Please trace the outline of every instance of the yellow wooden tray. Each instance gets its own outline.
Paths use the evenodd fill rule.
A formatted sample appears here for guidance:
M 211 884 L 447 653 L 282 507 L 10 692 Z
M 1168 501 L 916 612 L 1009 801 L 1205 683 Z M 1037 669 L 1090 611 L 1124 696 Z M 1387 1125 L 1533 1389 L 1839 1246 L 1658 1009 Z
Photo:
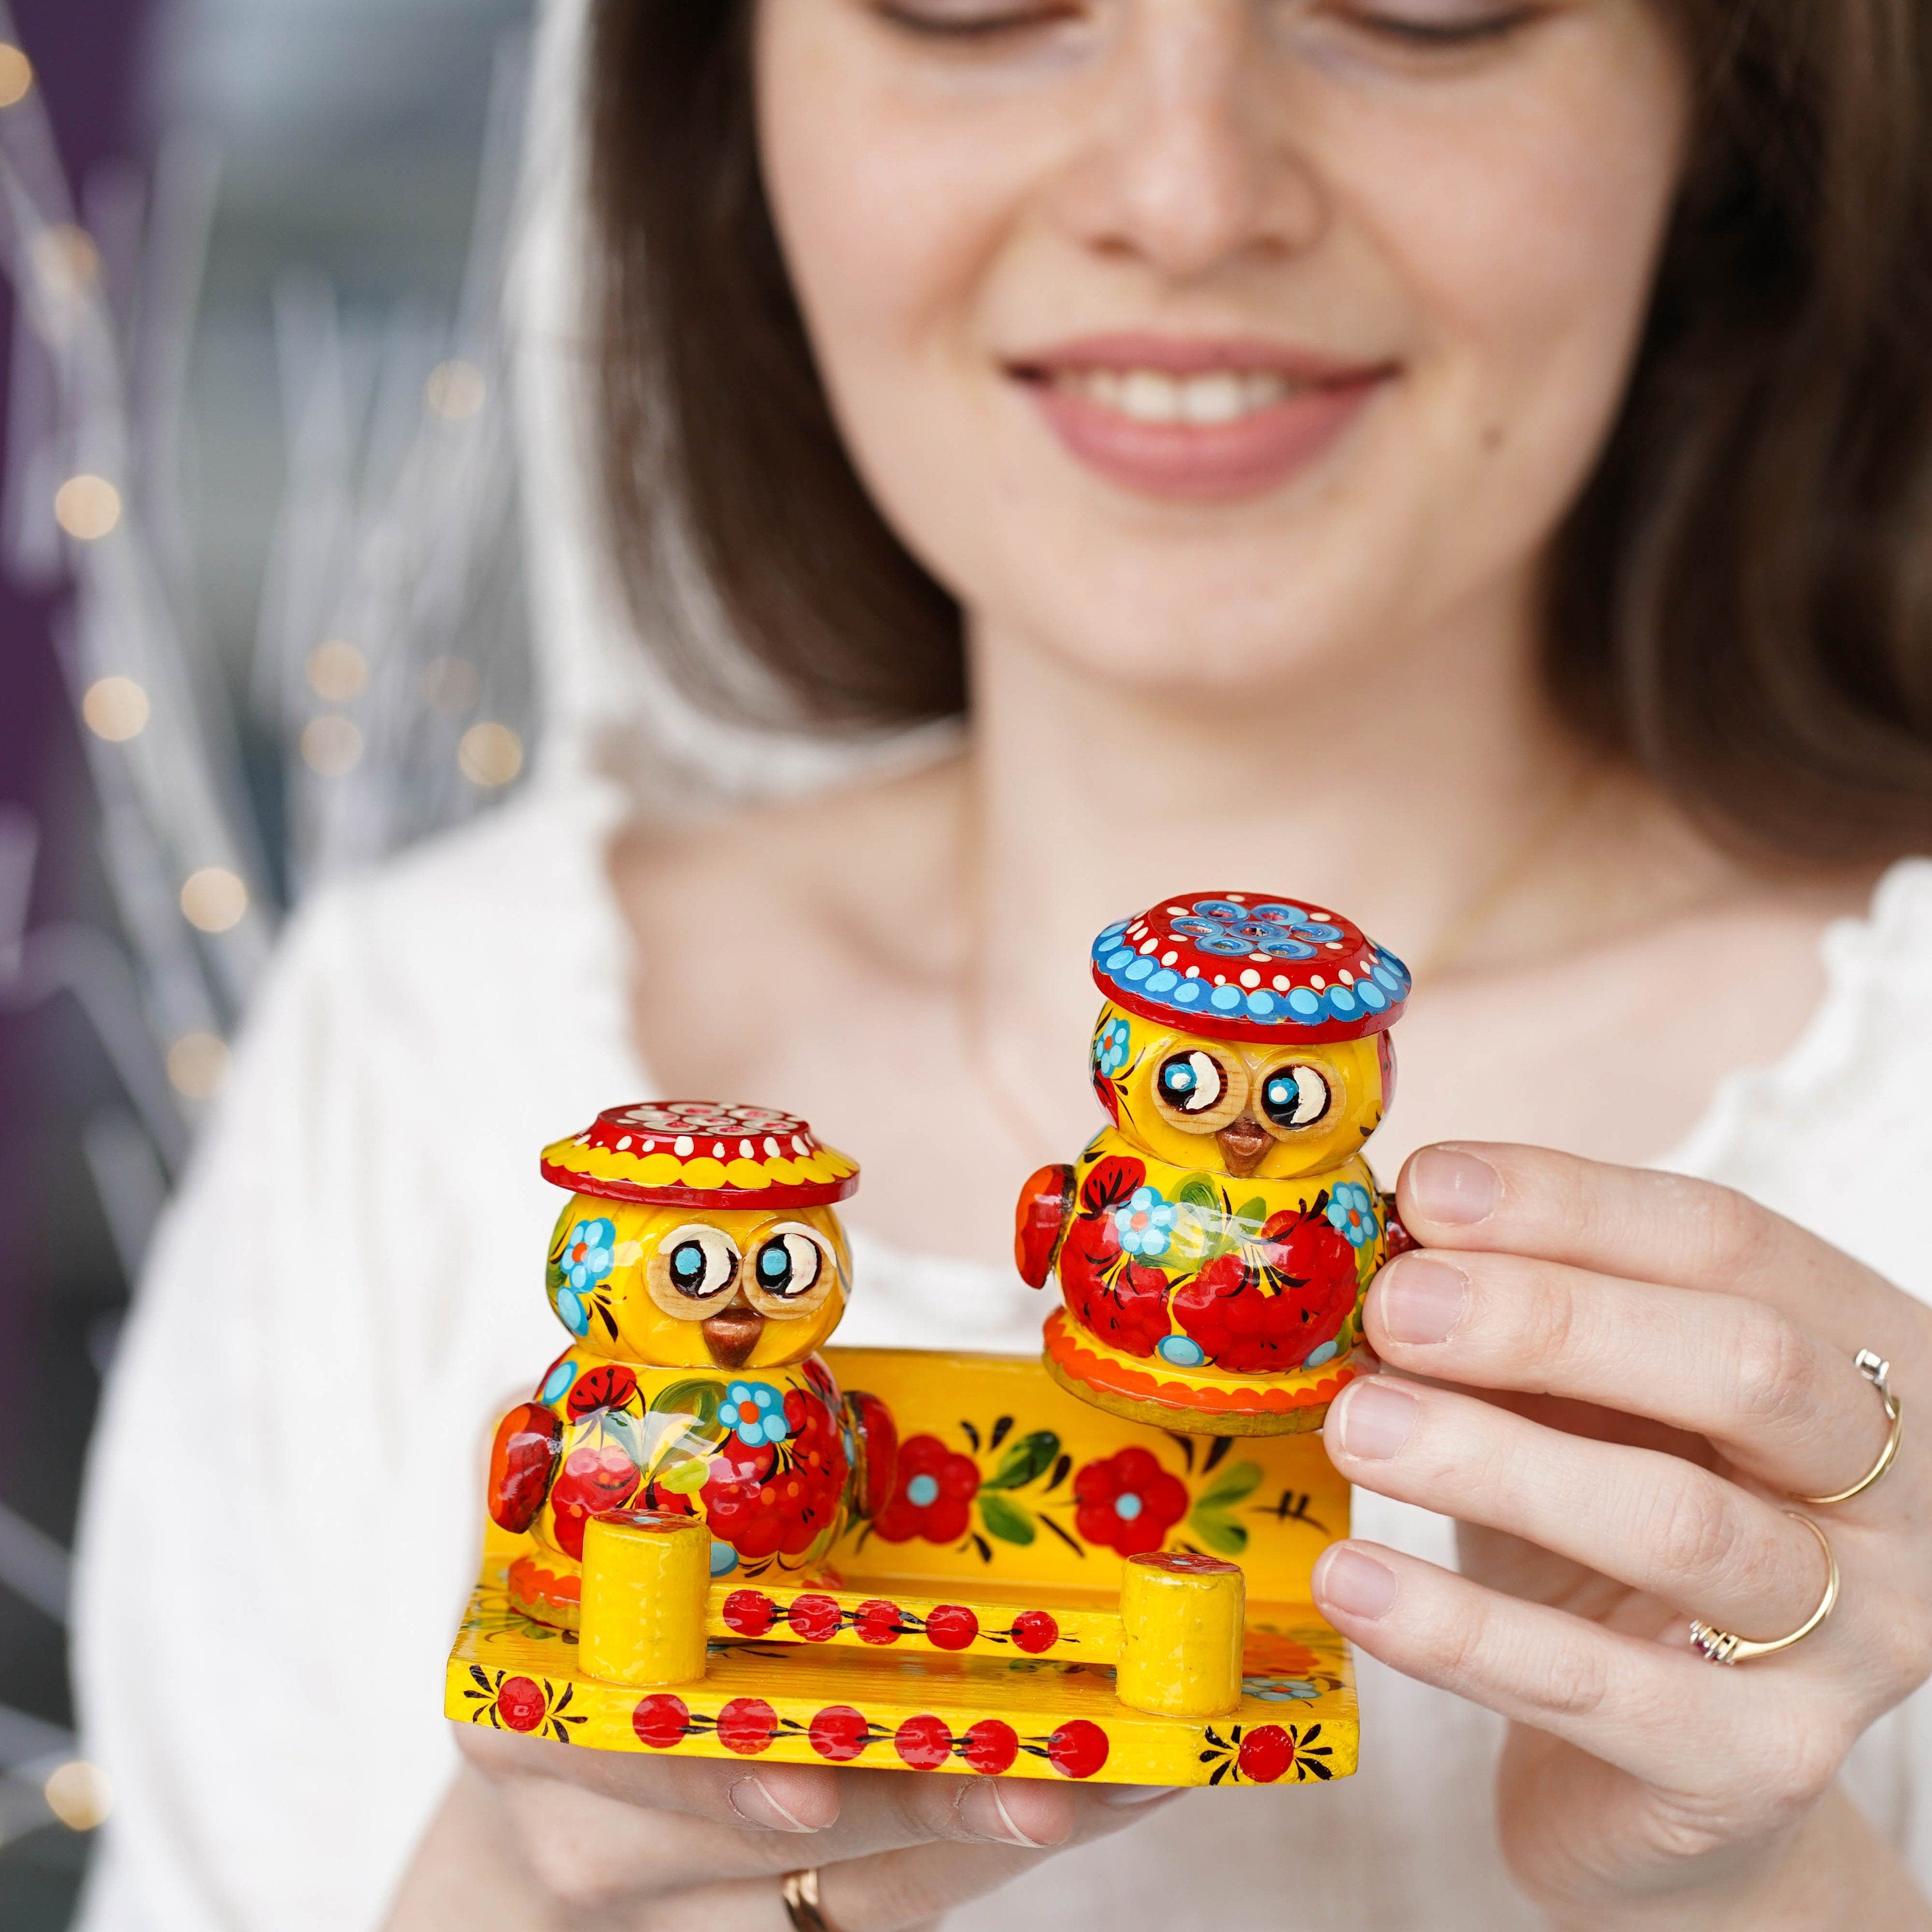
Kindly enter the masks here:
M 922 1462 L 942 1469 L 952 1507 L 853 1526 L 816 1574 L 719 1577 L 703 1606 L 709 1646 L 699 1680 L 659 1688 L 607 1681 L 584 1669 L 576 1634 L 531 1621 L 510 1603 L 503 1579 L 526 1540 L 490 1531 L 480 1580 L 446 1670 L 446 1711 L 452 1718 L 596 1748 L 1175 1786 L 1325 1781 L 1355 1769 L 1359 1724 L 1348 1646 L 1310 1606 L 1309 1571 L 1322 1549 L 1348 1531 L 1348 1492 L 1314 1436 L 1215 1438 L 1178 1436 L 1118 1419 L 1071 1397 L 1034 1360 L 920 1351 L 828 1350 L 840 1384 L 884 1400 Z M 1130 1707 L 1115 1693 L 1123 1554 L 1114 1544 L 1238 1562 L 1247 1588 L 1241 1701 L 1223 1716 L 1180 1718 Z M 1122 1471 L 1150 1492 L 1144 1500 L 1121 1490 Z

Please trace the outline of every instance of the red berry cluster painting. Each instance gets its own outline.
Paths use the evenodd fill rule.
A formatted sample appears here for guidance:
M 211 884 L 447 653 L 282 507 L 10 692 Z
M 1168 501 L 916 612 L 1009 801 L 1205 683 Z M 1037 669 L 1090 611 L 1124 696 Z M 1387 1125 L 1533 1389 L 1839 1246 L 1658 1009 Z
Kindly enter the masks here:
M 1062 1777 L 1076 1780 L 1092 1778 L 1106 1766 L 1110 1749 L 1106 1731 L 1090 1720 L 1073 1718 L 1044 1736 L 1022 1737 L 1011 1724 L 996 1717 L 980 1717 L 957 1730 L 936 1714 L 920 1713 L 890 1723 L 875 1720 L 849 1705 L 828 1705 L 807 1720 L 780 1715 L 768 1701 L 752 1696 L 733 1699 L 710 1713 L 694 1708 L 675 1692 L 657 1692 L 640 1699 L 632 1714 L 632 1726 L 639 1741 L 653 1750 L 672 1750 L 692 1736 L 712 1736 L 728 1750 L 747 1757 L 760 1755 L 782 1738 L 803 1737 L 818 1757 L 833 1763 L 850 1764 L 874 1752 L 875 1762 L 892 1759 L 913 1770 L 936 1770 L 954 1759 L 969 1771 L 992 1776 L 1007 1773 L 1024 1754 L 1040 1760 Z

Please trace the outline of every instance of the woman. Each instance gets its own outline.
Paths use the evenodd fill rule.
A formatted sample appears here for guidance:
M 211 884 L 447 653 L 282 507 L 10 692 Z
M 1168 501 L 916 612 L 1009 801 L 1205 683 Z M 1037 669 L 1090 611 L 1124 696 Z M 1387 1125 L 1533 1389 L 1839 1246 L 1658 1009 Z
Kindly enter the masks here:
M 1928 10 L 1906 0 L 601 0 L 589 50 L 593 178 L 607 274 L 600 410 L 618 551 L 662 658 L 725 715 L 830 730 L 964 716 L 956 748 L 804 802 L 666 830 L 560 783 L 305 918 L 154 1267 L 94 1466 L 84 1635 L 92 1722 L 124 1797 L 92 1925 L 784 1927 L 778 1874 L 817 1868 L 825 1921 L 850 1932 L 925 1924 L 1701 1928 L 1932 1924 L 1929 1495 L 1932 1280 L 1912 1216 L 1932 1140 L 1932 596 L 1918 562 L 1932 451 Z M 808 1114 L 865 1162 L 854 1340 L 1028 1348 L 1039 1310 L 1002 1268 L 1012 1179 L 1084 1138 L 1090 933 L 1182 883 L 1258 882 L 1340 906 L 1416 967 L 1400 1104 L 1375 1151 L 1421 1240 L 1372 1291 L 1370 1334 L 1392 1368 L 1335 1405 L 1326 1440 L 1360 1491 L 1357 1538 L 1324 1559 L 1317 1598 L 1364 1658 L 1364 1772 L 1329 1789 L 1187 1796 L 614 1758 L 464 1730 L 460 1769 L 430 1707 L 472 1553 L 476 1442 L 550 1337 L 531 1276 L 538 1142 L 634 1090 L 754 1098 Z M 1689 1618 L 1767 1641 L 1804 1625 L 1826 1594 L 1828 1546 L 1842 1586 L 1832 1613 L 1792 1648 L 1724 1670 L 1690 1650 Z M 1888 1358 L 1905 1427 L 1882 1478 L 1891 1415 L 1859 1349 Z

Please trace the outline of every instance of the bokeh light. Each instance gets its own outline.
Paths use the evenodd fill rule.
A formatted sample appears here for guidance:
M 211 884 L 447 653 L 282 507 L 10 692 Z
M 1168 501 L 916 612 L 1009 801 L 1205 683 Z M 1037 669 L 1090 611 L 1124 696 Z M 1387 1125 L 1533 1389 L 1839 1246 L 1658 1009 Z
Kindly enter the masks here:
M 137 736 L 146 728 L 151 716 L 150 702 L 144 688 L 133 678 L 118 674 L 104 676 L 91 684 L 82 698 L 82 710 L 86 724 L 98 736 L 110 742 L 125 742 Z
M 166 1055 L 166 1071 L 170 1084 L 186 1098 L 199 1101 L 212 1098 L 220 1088 L 227 1074 L 230 1057 L 228 1046 L 219 1036 L 208 1032 L 194 1032 L 176 1040 Z
M 466 421 L 480 411 L 488 398 L 488 382 L 483 371 L 472 362 L 456 358 L 437 364 L 426 380 L 424 394 L 425 404 L 432 413 L 448 422 Z
M 362 758 L 364 746 L 362 732 L 351 720 L 335 712 L 316 716 L 305 726 L 300 740 L 301 754 L 307 766 L 319 776 L 333 778 L 344 776 L 353 769 Z
M 122 515 L 122 498 L 116 487 L 106 478 L 92 473 L 82 473 L 68 478 L 56 493 L 54 507 L 56 520 L 65 533 L 79 541 L 92 542 L 105 537 L 118 526 Z
M 361 694 L 368 684 L 369 663 L 363 651 L 350 640 L 338 638 L 326 640 L 310 653 L 305 668 L 307 680 L 313 692 L 326 700 L 334 704 L 347 704 Z
M 98 250 L 86 230 L 72 224 L 58 224 L 48 227 L 34 238 L 31 254 L 36 271 L 49 292 L 68 299 L 98 282 L 101 267 Z
M 250 901 L 247 886 L 237 874 L 225 867 L 212 866 L 197 869 L 184 882 L 180 895 L 181 909 L 190 923 L 204 933 L 217 935 L 232 929 L 245 916 Z
M 34 84 L 34 70 L 29 58 L 17 45 L 0 42 L 0 110 L 11 107 L 25 98 Z
M 46 1804 L 64 1826 L 79 1833 L 93 1830 L 106 1819 L 112 1809 L 112 1793 L 109 1780 L 100 1768 L 83 1760 L 75 1759 L 60 1765 L 48 1775 L 43 1788 Z
M 458 746 L 458 764 L 464 775 L 476 784 L 488 788 L 500 787 L 514 781 L 523 767 L 524 752 L 521 740 L 514 732 L 498 722 L 485 720 L 472 725 L 464 734 Z

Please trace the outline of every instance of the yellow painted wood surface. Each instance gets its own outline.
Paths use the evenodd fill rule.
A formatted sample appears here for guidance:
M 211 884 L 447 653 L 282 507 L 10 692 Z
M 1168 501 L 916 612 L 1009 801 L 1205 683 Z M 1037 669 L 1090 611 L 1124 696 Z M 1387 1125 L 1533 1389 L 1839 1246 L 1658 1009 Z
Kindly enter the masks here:
M 829 1350 L 842 1385 L 874 1394 L 892 1408 L 902 1442 L 926 1437 L 977 1472 L 966 1531 L 943 1540 L 881 1537 L 873 1523 L 851 1523 L 817 1572 L 719 1579 L 704 1603 L 710 1645 L 700 1682 L 642 1690 L 592 1676 L 574 1634 L 530 1621 L 508 1601 L 502 1574 L 527 1540 L 491 1532 L 482 1579 L 448 1665 L 446 1708 L 450 1717 L 594 1748 L 940 1771 L 1180 1785 L 1323 1781 L 1355 1768 L 1358 1723 L 1348 1646 L 1309 1606 L 1309 1572 L 1322 1547 L 1348 1530 L 1348 1492 L 1312 1436 L 1226 1440 L 1176 1436 L 1112 1417 L 1060 1390 L 1034 1360 L 910 1351 Z M 1131 1708 L 1115 1694 L 1123 1556 L 1106 1538 L 1128 1539 L 1130 1528 L 1092 1501 L 1112 1492 L 1123 1467 L 1159 1504 L 1156 1518 L 1134 1518 L 1165 1551 L 1234 1560 L 1244 1572 L 1246 1606 L 1240 1702 L 1221 1717 L 1166 1716 Z M 765 1596 L 775 1613 L 768 1634 L 749 1640 L 734 1632 L 724 1612 L 734 1590 Z M 809 1594 L 831 1598 L 836 1626 L 824 1642 L 798 1637 L 790 1606 Z M 976 1633 L 964 1650 L 944 1652 L 923 1635 L 939 1608 L 970 1612 Z M 1018 1619 L 1030 1611 L 1052 1617 L 1058 1634 L 1043 1654 L 1027 1654 L 1017 1640 Z M 1036 1468 L 1047 1435 L 1055 1439 L 1052 1460 Z

